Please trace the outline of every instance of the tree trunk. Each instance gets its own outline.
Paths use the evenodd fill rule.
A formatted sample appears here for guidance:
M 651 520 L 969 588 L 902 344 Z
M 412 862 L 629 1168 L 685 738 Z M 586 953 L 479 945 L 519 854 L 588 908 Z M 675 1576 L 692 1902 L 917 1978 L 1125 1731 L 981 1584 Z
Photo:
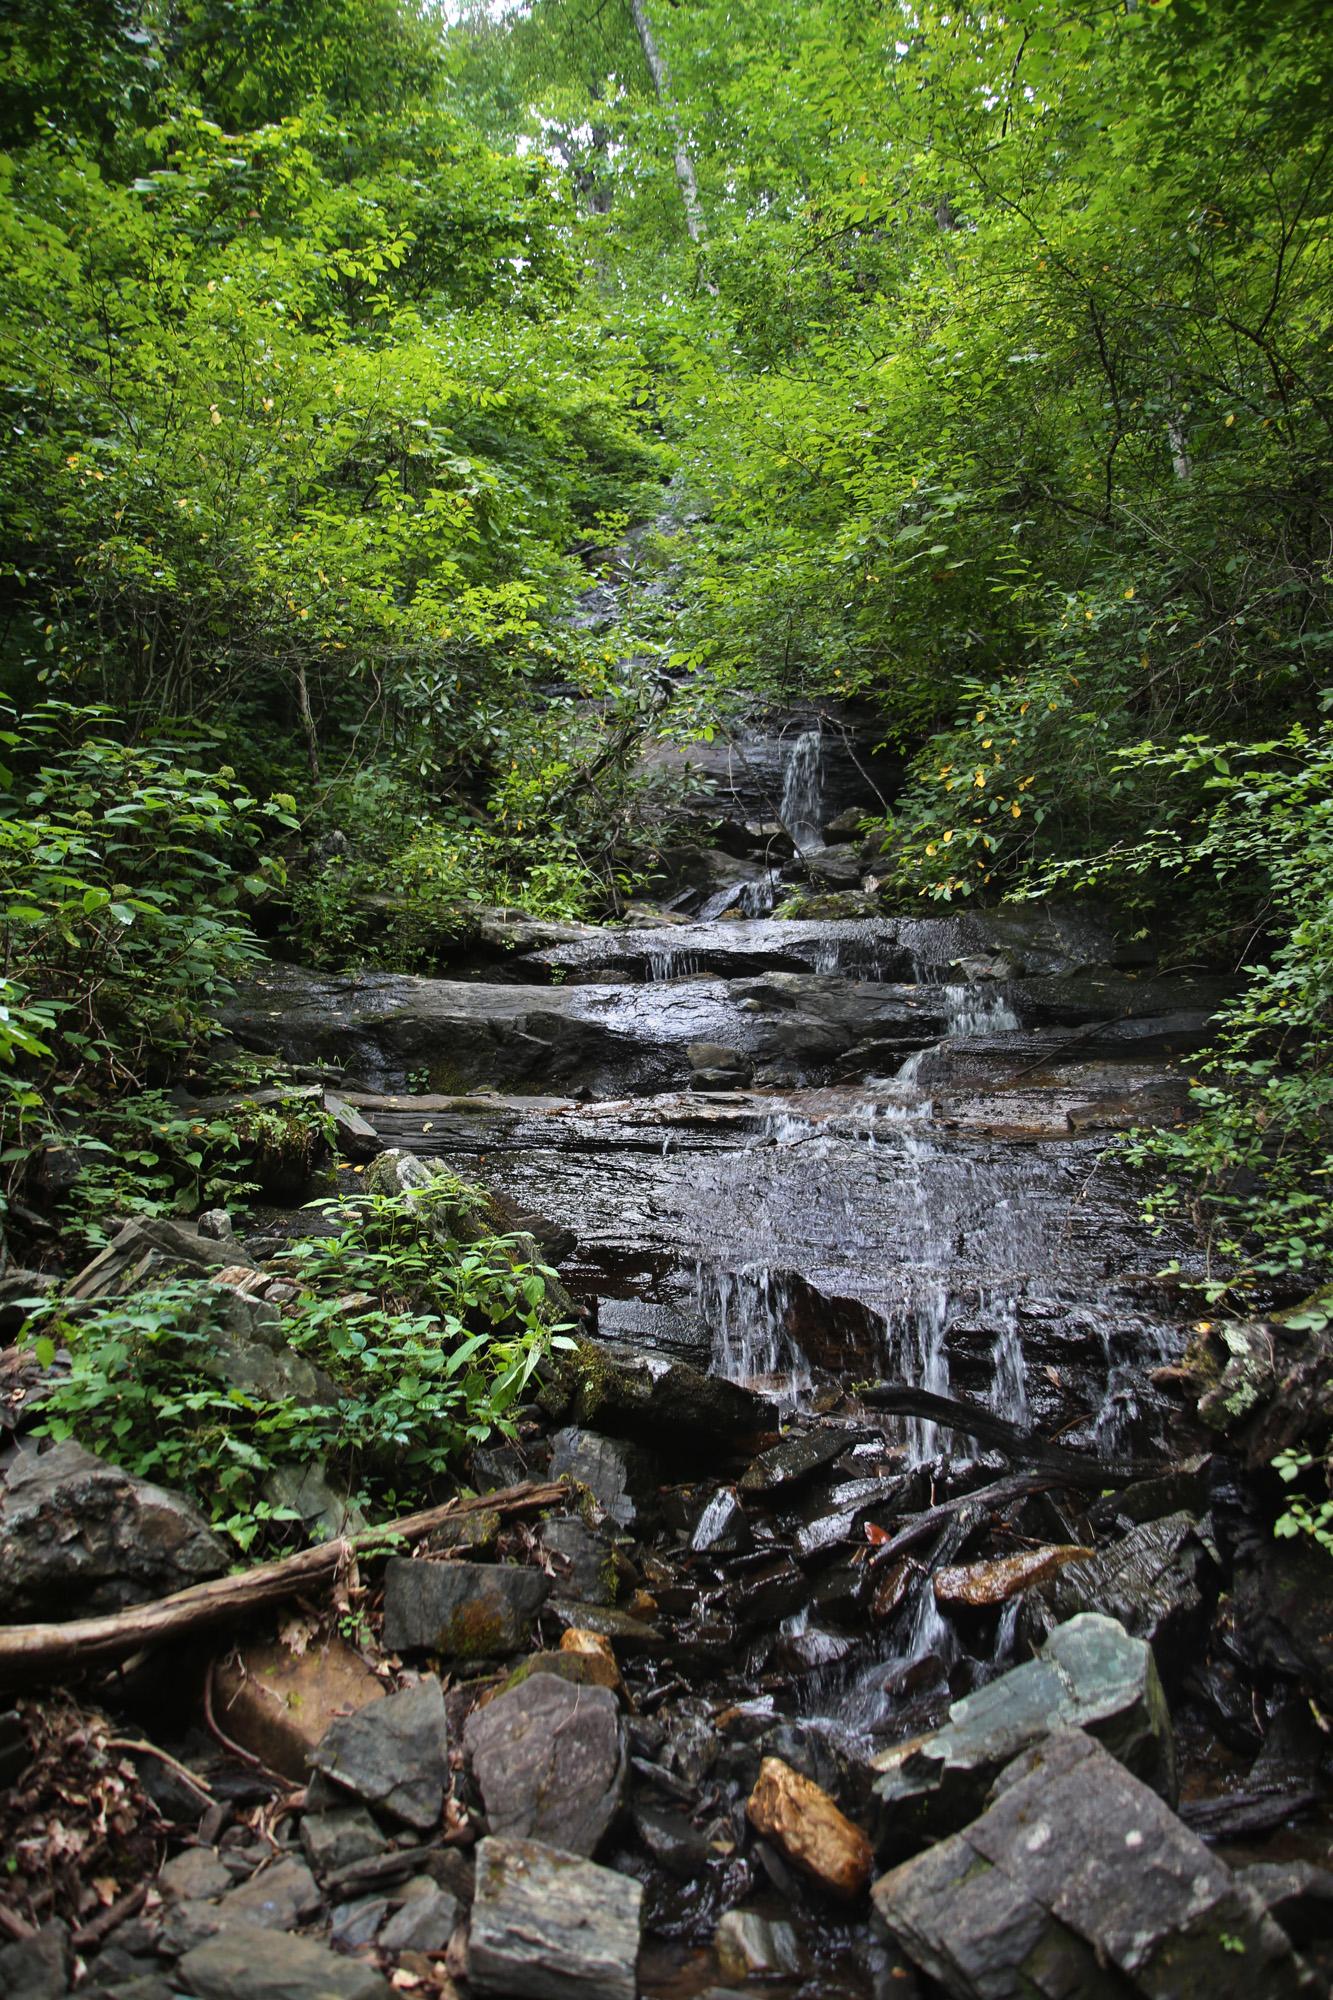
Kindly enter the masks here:
M 696 175 L 683 135 L 666 62 L 658 46 L 643 0 L 628 0 L 630 12 L 659 104 L 666 114 L 674 142 L 674 170 L 681 191 L 689 237 L 697 244 L 703 241 L 705 231 Z

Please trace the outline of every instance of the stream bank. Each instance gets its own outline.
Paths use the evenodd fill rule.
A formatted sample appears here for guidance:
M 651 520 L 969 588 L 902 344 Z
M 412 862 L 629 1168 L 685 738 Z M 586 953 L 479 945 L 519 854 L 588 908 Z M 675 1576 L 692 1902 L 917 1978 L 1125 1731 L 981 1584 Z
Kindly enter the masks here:
M 1333 1671 L 1310 1550 L 1275 1547 L 1245 1469 L 1191 1415 L 1184 1391 L 1197 1253 L 1144 1227 L 1137 1184 L 1106 1143 L 1129 1126 L 1184 1116 L 1189 1069 L 1225 983 L 1161 974 L 1096 915 L 1053 907 L 936 918 L 745 916 L 668 912 L 616 929 L 496 923 L 455 977 L 327 976 L 275 964 L 228 1011 L 236 1042 L 292 1061 L 342 1109 L 343 1189 L 413 1190 L 440 1164 L 484 1185 L 557 1266 L 580 1350 L 549 1365 L 511 1443 L 478 1447 L 469 1470 L 482 1504 L 342 1579 L 336 1620 L 308 1598 L 274 1622 L 129 1662 L 97 1691 L 115 1726 L 81 1713 L 69 1724 L 156 1870 L 140 1901 L 11 1943 L 14 1991 L 216 1996 L 409 1991 L 686 2000 L 721 1990 L 837 2000 L 896 1994 L 1319 1992 L 1330 1911 L 1323 1715 Z M 69 1448 L 12 1462 L 0 1508 L 3 1545 L 80 1551 L 64 1579 L 8 1606 L 9 1617 L 138 1602 L 219 1567 L 202 1524 Z M 137 1224 L 71 1287 L 85 1298 L 153 1261 L 228 1290 L 278 1366 L 292 1217 L 275 1213 L 238 1237 Z M 8 1727 L 30 1774 L 57 1752 L 20 1707 Z M 1059 1879 L 1026 1858 L 1014 1817 L 1051 1826 Z

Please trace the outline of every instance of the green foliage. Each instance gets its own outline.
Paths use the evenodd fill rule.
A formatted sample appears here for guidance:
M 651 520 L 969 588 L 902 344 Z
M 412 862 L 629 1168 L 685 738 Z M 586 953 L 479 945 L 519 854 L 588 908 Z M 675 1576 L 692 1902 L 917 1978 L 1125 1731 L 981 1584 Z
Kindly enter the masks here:
M 293 1516 L 268 1497 L 270 1476 L 280 1467 L 319 1468 L 345 1483 L 368 1510 L 386 1517 L 432 1497 L 461 1448 L 511 1427 L 510 1412 L 556 1331 L 546 1299 L 546 1267 L 527 1262 L 520 1242 L 494 1235 L 463 1243 L 442 1226 L 460 1201 L 485 1198 L 444 1178 L 438 1190 L 404 1200 L 369 1196 L 336 1205 L 337 1236 L 294 1241 L 287 1258 L 301 1295 L 285 1314 L 282 1334 L 297 1353 L 332 1377 L 340 1398 L 334 1406 L 312 1405 L 292 1395 L 265 1396 L 228 1385 L 218 1358 L 229 1322 L 227 1294 L 196 1283 L 166 1283 L 75 1313 L 56 1301 L 34 1313 L 27 1330 L 48 1366 L 64 1348 L 69 1356 L 44 1405 L 43 1435 L 72 1437 L 134 1472 L 188 1493 L 245 1551 L 281 1538 Z

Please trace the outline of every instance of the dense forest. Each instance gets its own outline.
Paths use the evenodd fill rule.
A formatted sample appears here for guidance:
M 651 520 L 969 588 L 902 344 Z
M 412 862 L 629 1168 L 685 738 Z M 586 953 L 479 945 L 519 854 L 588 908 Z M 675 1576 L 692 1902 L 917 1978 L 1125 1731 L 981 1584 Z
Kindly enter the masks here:
M 679 888 L 680 855 L 710 815 L 706 759 L 774 714 L 853 719 L 876 778 L 854 819 L 860 884 L 849 897 L 794 869 L 777 918 L 898 919 L 1087 908 L 1160 975 L 1214 979 L 1218 998 L 1177 1119 L 1125 1126 L 1109 1143 L 1206 1333 L 1280 1311 L 1317 1355 L 1294 1425 L 1264 1432 L 1268 1531 L 1332 1547 L 1333 1264 L 1333 38 L 1320 0 L 1022 0 L 1003 8 L 801 0 L 553 0 L 438 8 L 427 0 L 11 0 L 0 19 L 0 597 L 0 1222 L 0 1300 L 16 1421 L 186 1494 L 237 1558 L 289 1554 L 318 1522 L 279 1475 L 314 1464 L 374 1522 L 437 1502 L 474 1448 L 511 1436 L 542 1372 L 570 1364 L 579 1320 L 542 1229 L 448 1170 L 425 1185 L 354 1164 L 359 1124 L 319 1072 L 235 1035 L 230 1006 L 277 966 L 338 978 L 447 974 L 486 936 L 632 926 Z M 212 1360 L 236 1309 L 160 1263 L 108 1291 L 67 1286 L 131 1221 L 170 1229 L 220 1211 L 222 1240 L 299 1194 L 323 1220 L 284 1243 L 286 1376 L 225 1381 Z M 447 1088 L 423 1065 L 403 1100 Z

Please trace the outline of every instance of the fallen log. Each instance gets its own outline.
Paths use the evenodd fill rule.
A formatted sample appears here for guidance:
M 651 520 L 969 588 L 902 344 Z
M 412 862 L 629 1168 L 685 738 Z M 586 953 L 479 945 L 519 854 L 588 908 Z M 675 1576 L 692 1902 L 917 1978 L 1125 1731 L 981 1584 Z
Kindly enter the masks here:
M 879 1567 L 926 1539 L 963 1510 L 975 1509 L 979 1512 L 1002 1507 L 1059 1484 L 1055 1476 L 1039 1472 L 1014 1475 L 938 1504 L 908 1519 L 889 1541 L 875 1546 L 870 1559 L 870 1567 Z
M 11 1681 L 70 1664 L 78 1666 L 120 1658 L 142 1647 L 236 1617 L 293 1596 L 322 1579 L 333 1576 L 351 1558 L 393 1542 L 416 1542 L 449 1521 L 478 1512 L 520 1513 L 554 1504 L 571 1494 L 566 1484 L 530 1482 L 498 1492 L 450 1501 L 399 1520 L 309 1548 L 287 1557 L 206 1582 L 118 1613 L 66 1621 L 0 1626 L 0 1680 Z
M 1162 1468 L 1158 1465 L 1105 1459 L 1060 1447 L 979 1405 L 954 1399 L 906 1384 L 878 1382 L 859 1392 L 859 1399 L 871 1409 L 933 1421 L 987 1444 L 1051 1476 L 1050 1482 L 1098 1491 L 1156 1475 Z

